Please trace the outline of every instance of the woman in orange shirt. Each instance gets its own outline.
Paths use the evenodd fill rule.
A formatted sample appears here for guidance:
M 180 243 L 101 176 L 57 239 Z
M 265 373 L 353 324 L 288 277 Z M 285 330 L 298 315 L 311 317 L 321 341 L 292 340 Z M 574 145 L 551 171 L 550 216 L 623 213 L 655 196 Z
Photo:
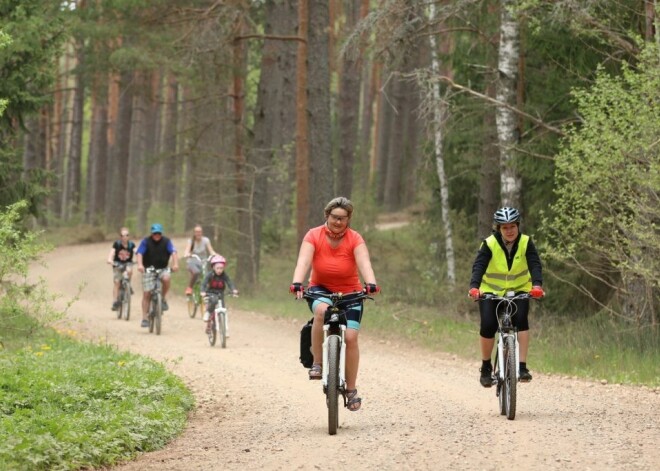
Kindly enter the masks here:
M 310 269 L 309 290 L 329 293 L 338 292 L 348 293 L 363 290 L 373 295 L 379 291 L 367 247 L 361 235 L 349 227 L 353 209 L 351 201 L 344 197 L 337 197 L 330 201 L 324 209 L 325 223 L 308 231 L 302 242 L 290 289 L 298 298 L 302 298 L 303 290 L 303 282 Z M 348 407 L 350 411 L 357 411 L 361 406 L 361 399 L 357 395 L 356 382 L 359 364 L 358 336 L 362 314 L 362 301 L 347 305 L 346 356 L 346 380 Z M 316 380 L 321 378 L 321 367 L 324 314 L 329 305 L 321 300 L 310 301 L 310 308 L 314 315 L 312 331 L 312 350 L 314 362 L 309 372 L 309 379 Z M 364 287 L 359 283 L 358 270 L 365 283 Z

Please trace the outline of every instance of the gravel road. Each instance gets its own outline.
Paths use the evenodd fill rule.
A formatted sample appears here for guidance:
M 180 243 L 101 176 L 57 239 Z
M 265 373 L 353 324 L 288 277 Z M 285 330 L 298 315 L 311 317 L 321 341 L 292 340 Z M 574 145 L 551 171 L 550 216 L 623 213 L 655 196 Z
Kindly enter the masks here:
M 660 470 L 660 392 L 649 388 L 604 384 L 535 373 L 533 382 L 520 385 L 516 420 L 509 421 L 499 414 L 494 390 L 483 389 L 478 382 L 477 342 L 475 338 L 475 361 L 466 361 L 449 355 L 381 341 L 370 332 L 367 307 L 361 340 L 362 360 L 358 386 L 364 401 L 360 412 L 340 411 L 340 426 L 337 436 L 327 435 L 326 410 L 320 384 L 309 380 L 297 357 L 299 321 L 275 319 L 264 313 L 231 310 L 231 334 L 227 350 L 208 346 L 200 318 L 189 319 L 182 295 L 171 295 L 161 337 L 139 328 L 139 297 L 134 297 L 131 321 L 120 321 L 111 310 L 111 269 L 104 263 L 111 243 L 62 247 L 45 256 L 49 269 L 36 269 L 54 291 L 73 296 L 80 282 L 87 283 L 79 299 L 70 310 L 68 324 L 86 336 L 162 361 L 191 388 L 198 402 L 184 433 L 161 451 L 148 453 L 113 470 L 276 470 L 348 468 L 359 470 L 499 470 L 503 469 L 612 470 Z M 137 294 L 141 294 L 140 275 L 133 282 Z M 305 310 L 305 305 L 292 302 L 292 309 Z

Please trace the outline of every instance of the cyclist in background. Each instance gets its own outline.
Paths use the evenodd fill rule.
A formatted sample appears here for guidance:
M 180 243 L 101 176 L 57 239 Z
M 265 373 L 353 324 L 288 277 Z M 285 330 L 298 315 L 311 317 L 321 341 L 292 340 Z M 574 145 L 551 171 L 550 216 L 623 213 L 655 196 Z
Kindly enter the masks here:
M 114 279 L 112 311 L 118 310 L 121 302 L 118 300 L 120 283 L 123 275 L 122 270 L 124 266 L 130 280 L 132 276 L 133 257 L 135 250 L 135 243 L 129 239 L 130 234 L 128 228 L 122 227 L 119 231 L 120 239 L 114 242 L 108 256 L 107 263 L 113 266 L 113 281 Z
M 210 319 L 211 314 L 214 310 L 217 303 L 224 300 L 224 292 L 228 286 L 234 295 L 238 295 L 239 293 L 229 276 L 225 271 L 226 260 L 223 256 L 216 254 L 210 259 L 211 270 L 202 282 L 200 293 L 202 297 L 209 295 L 209 300 L 206 304 L 207 308 L 204 314 L 203 320 L 207 323 L 206 330 L 208 334 L 212 326 L 208 323 Z M 229 337 L 228 330 L 226 336 Z
M 542 264 L 538 253 L 530 237 L 521 233 L 519 228 L 521 217 L 517 209 L 510 207 L 503 207 L 495 212 L 493 217 L 494 227 L 493 233 L 483 241 L 473 264 L 470 285 L 469 296 L 477 301 L 485 292 L 503 296 L 510 291 L 517 293 L 529 293 L 534 297 L 543 297 L 542 280 Z M 491 359 L 495 334 L 498 328 L 495 300 L 482 300 L 479 304 L 481 321 L 480 326 L 480 341 L 482 360 L 480 382 L 483 387 L 492 387 L 492 366 Z M 520 381 L 525 382 L 531 381 L 532 377 L 527 367 L 526 360 L 529 343 L 529 326 L 528 321 L 529 299 L 518 299 L 514 301 L 517 306 L 517 311 L 512 321 L 518 332 Z
M 370 295 L 380 292 L 375 276 L 366 244 L 361 235 L 349 227 L 353 209 L 352 201 L 344 197 L 336 197 L 324 207 L 325 223 L 308 231 L 301 245 L 290 291 L 300 299 L 303 294 L 303 283 L 311 268 L 309 290 L 328 293 L 339 292 L 347 293 L 364 290 Z M 359 365 L 359 355 L 358 336 L 363 310 L 363 301 L 345 305 L 347 309 L 347 328 L 345 333 L 346 351 L 346 372 L 347 406 L 350 411 L 360 410 L 362 400 L 357 394 L 356 383 Z M 309 371 L 309 379 L 317 380 L 322 378 L 322 350 L 324 315 L 331 302 L 328 298 L 327 303 L 317 299 L 308 303 L 314 315 L 312 337 L 313 366 Z M 365 283 L 364 287 L 359 283 L 358 270 Z
M 193 230 L 193 235 L 187 244 L 184 256 L 187 260 L 187 266 L 189 273 L 189 278 L 188 285 L 185 290 L 185 296 L 192 295 L 194 285 L 202 272 L 203 265 L 211 255 L 217 255 L 208 237 L 203 236 L 203 230 L 201 225 L 196 225 Z M 192 257 L 193 254 L 197 255 L 199 259 Z
M 156 223 L 151 226 L 151 235 L 142 240 L 137 250 L 137 259 L 138 271 L 144 275 L 142 281 L 143 287 L 142 310 L 143 319 L 141 325 L 143 327 L 149 327 L 148 317 L 148 313 L 151 295 L 151 290 L 155 288 L 156 273 L 147 273 L 144 267 L 153 267 L 157 269 L 164 269 L 171 265 L 171 270 L 175 273 L 178 269 L 178 260 L 177 253 L 170 239 L 162 235 L 163 229 L 162 224 Z M 166 296 L 169 290 L 171 281 L 169 273 L 165 272 L 160 275 L 162 282 L 162 296 L 163 294 L 162 306 L 163 312 L 169 309 L 168 305 L 166 301 Z

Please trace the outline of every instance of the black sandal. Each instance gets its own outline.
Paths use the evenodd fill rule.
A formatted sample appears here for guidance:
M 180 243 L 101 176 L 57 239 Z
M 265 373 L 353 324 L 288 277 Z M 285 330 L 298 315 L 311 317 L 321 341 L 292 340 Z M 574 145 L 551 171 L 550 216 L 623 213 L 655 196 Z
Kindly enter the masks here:
M 358 392 L 356 388 L 352 390 L 346 390 L 346 396 L 347 402 L 346 406 L 348 410 L 354 412 L 358 411 L 361 407 L 362 399 L 356 396 Z

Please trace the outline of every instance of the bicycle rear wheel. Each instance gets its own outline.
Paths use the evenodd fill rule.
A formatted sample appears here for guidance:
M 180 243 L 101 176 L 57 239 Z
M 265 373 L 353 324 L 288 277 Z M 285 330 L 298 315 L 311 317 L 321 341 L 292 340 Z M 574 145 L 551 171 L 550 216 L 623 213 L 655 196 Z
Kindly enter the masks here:
M 338 336 L 333 335 L 328 338 L 328 379 L 326 397 L 328 412 L 328 431 L 330 435 L 336 435 L 338 426 L 338 409 L 339 387 L 339 364 L 340 340 Z
M 506 403 L 506 415 L 509 420 L 514 420 L 516 412 L 517 376 L 517 368 L 515 356 L 515 342 L 514 337 L 510 336 L 505 339 L 504 350 L 505 365 L 504 374 L 504 382 L 506 393 L 504 394 Z

